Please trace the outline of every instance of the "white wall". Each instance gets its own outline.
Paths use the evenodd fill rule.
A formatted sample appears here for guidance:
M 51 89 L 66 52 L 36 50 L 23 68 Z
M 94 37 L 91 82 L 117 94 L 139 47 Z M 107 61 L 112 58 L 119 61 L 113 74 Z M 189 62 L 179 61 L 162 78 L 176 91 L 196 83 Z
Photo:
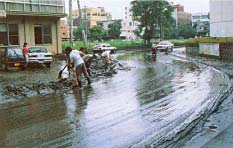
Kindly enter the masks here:
M 204 43 L 200 43 L 199 46 L 199 54 L 210 55 L 219 57 L 220 55 L 219 48 L 219 44 L 212 44 Z
M 233 37 L 233 0 L 210 0 L 210 36 L 213 37 Z

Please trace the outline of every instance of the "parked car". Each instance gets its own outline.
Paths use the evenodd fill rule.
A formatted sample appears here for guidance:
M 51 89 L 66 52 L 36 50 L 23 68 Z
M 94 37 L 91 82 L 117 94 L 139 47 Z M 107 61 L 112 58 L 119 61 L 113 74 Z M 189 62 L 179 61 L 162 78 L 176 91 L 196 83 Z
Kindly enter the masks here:
M 155 48 L 159 51 L 170 52 L 168 51 L 172 52 L 174 47 L 174 44 L 170 43 L 172 42 L 166 41 L 160 41 L 162 42 L 158 42 L 160 43 L 156 45 L 157 44 L 152 44 L 152 49 Z
M 2 68 L 3 66 L 6 71 L 7 71 L 9 67 L 19 67 L 23 70 L 24 70 L 26 66 L 26 62 L 22 49 L 19 47 L 3 47 L 1 48 L 0 49 L 0 65 Z
M 93 47 L 93 51 L 101 51 L 106 50 L 104 51 L 108 50 L 112 50 L 116 51 L 118 49 L 115 47 L 113 47 L 109 44 L 97 44 Z
M 51 64 L 53 60 L 53 56 L 51 52 L 49 52 L 46 48 L 42 47 L 29 47 L 29 56 L 28 63 L 31 64 L 44 64 L 48 67 L 50 67 Z

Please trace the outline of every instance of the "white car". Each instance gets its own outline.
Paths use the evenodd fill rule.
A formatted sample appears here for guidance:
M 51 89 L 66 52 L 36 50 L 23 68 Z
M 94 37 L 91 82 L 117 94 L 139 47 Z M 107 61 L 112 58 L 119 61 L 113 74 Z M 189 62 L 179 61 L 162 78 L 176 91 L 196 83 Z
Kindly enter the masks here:
M 53 56 L 51 52 L 49 52 L 46 48 L 42 47 L 30 47 L 29 50 L 29 56 L 28 63 L 31 64 L 44 64 L 48 67 L 50 67 L 50 63 L 51 64 L 53 60 Z
M 115 47 L 113 47 L 109 44 L 97 44 L 93 47 L 93 51 L 101 51 L 106 50 L 104 51 L 110 50 L 114 50 L 114 51 L 118 49 Z
M 156 45 L 152 45 L 152 48 L 156 48 L 158 51 L 162 51 L 169 52 L 169 51 L 172 52 L 174 47 L 174 44 L 170 43 L 172 42 L 166 41 L 160 41 L 162 42 L 158 42 L 160 43 Z

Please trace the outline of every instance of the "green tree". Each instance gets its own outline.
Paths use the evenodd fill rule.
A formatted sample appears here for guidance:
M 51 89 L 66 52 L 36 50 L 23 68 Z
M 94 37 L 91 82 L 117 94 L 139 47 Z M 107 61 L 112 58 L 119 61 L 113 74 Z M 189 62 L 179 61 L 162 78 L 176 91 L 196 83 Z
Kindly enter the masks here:
M 78 27 L 74 29 L 73 34 L 75 39 L 78 40 L 82 40 L 82 27 Z
M 179 25 L 177 30 L 178 36 L 178 37 L 189 38 L 194 37 L 196 32 L 195 29 L 196 28 L 193 28 L 191 24 L 181 24 L 183 25 Z
M 174 8 L 168 1 L 164 0 L 157 1 L 153 0 L 135 0 L 131 2 L 132 6 L 131 12 L 132 10 L 133 18 L 134 20 L 139 22 L 140 24 L 137 31 L 136 30 L 137 35 L 139 35 L 143 38 L 146 45 L 150 45 L 150 41 L 152 38 L 160 36 L 162 39 L 167 29 L 168 31 L 171 23 L 175 21 L 172 17 L 172 13 L 174 9 Z
M 105 32 L 104 34 L 104 30 L 103 27 L 99 25 L 96 25 L 91 28 L 90 29 L 90 35 L 91 39 L 95 41 L 96 40 L 102 40 L 104 36 Z
M 121 21 L 116 21 L 113 23 L 108 25 L 109 31 L 108 29 L 108 34 L 109 38 L 114 39 L 119 39 L 120 37 L 122 25 L 121 26 Z

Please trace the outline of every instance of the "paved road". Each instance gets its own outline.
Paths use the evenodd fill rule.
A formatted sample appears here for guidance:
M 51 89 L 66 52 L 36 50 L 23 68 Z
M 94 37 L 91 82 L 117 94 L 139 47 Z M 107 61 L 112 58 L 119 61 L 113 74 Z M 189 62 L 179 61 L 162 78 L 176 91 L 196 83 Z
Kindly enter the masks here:
M 55 93 L 44 96 L 38 96 L 17 100 L 13 98 L 11 101 L 1 100 L 0 107 L 0 145 L 4 147 L 69 147 L 92 148 L 129 147 L 139 147 L 151 145 L 158 146 L 163 146 L 164 141 L 176 135 L 188 125 L 200 117 L 201 113 L 205 112 L 217 96 L 227 88 L 228 84 L 223 75 L 210 67 L 202 65 L 196 65 L 183 59 L 171 55 L 159 54 L 156 63 L 150 60 L 145 60 L 145 53 L 141 52 L 121 53 L 118 57 L 121 61 L 133 67 L 131 71 L 121 71 L 113 77 L 105 78 L 100 78 L 93 83 L 91 87 L 70 90 L 65 93 Z M 33 71 L 20 72 L 16 74 L 8 73 L 7 77 L 4 72 L 0 74 L 2 84 L 10 83 L 20 77 L 26 81 L 33 81 L 43 78 L 43 80 L 54 80 L 61 63 L 58 63 L 54 68 L 45 70 L 36 69 L 35 76 Z

